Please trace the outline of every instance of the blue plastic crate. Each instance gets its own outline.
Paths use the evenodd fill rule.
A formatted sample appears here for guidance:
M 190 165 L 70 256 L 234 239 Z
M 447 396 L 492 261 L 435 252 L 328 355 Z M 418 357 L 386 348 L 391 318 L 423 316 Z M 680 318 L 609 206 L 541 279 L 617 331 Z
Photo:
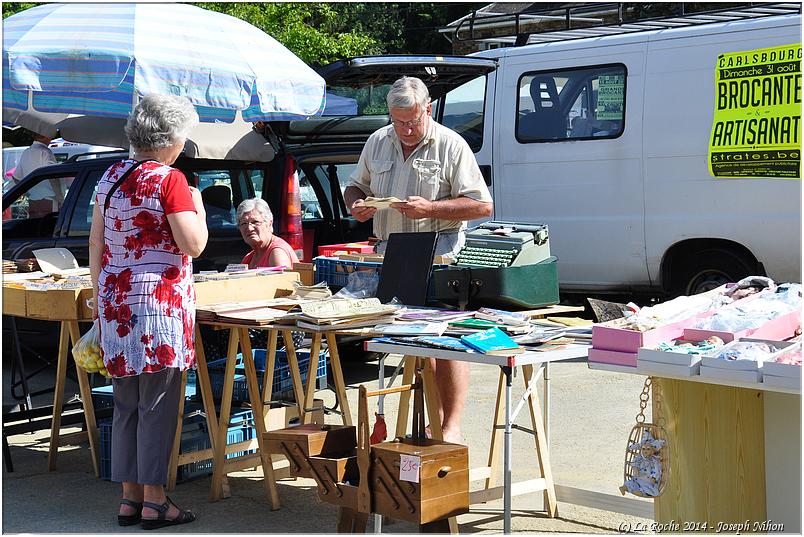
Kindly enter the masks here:
M 111 479 L 111 447 L 112 419 L 107 419 L 103 420 L 98 420 L 97 425 L 99 430 L 100 444 L 100 479 L 110 481 Z
M 180 453 L 188 453 L 211 448 L 205 417 L 189 409 L 189 416 L 185 417 L 183 422 L 180 449 Z M 256 436 L 252 412 L 248 410 L 232 411 L 227 439 L 227 444 L 232 444 L 252 439 Z M 98 421 L 100 437 L 100 479 L 111 481 L 112 419 Z M 179 466 L 177 476 L 177 482 L 183 482 L 192 479 L 212 474 L 213 459 L 208 459 L 189 463 Z M 226 459 L 254 453 L 254 449 L 227 454 Z
M 274 374 L 274 392 L 292 390 L 293 386 L 290 368 L 287 360 L 287 356 L 285 350 L 277 350 L 276 357 L 276 362 Z M 306 383 L 308 373 L 310 358 L 310 350 L 297 350 L 296 353 L 298 361 L 302 383 Z M 317 379 L 326 379 L 327 371 L 328 351 L 322 350 L 319 354 L 318 366 L 316 376 Z
M 321 256 L 314 258 L 315 267 L 314 278 L 316 284 L 325 281 L 330 288 L 334 291 L 346 286 L 348 282 L 349 275 L 358 271 L 364 271 L 374 273 L 378 276 L 381 274 L 382 262 L 357 261 L 346 260 L 342 260 L 338 258 Z M 434 296 L 434 289 L 431 277 L 427 295 L 429 301 Z M 432 270 L 442 269 L 448 267 L 448 265 L 438 264 L 432 265 Z
M 314 258 L 315 268 L 315 283 L 326 281 L 328 286 L 334 290 L 339 289 L 347 285 L 349 275 L 354 272 L 359 271 L 370 271 L 379 275 L 381 271 L 382 262 L 367 262 L 346 260 L 342 260 L 338 258 L 320 256 Z
M 277 350 L 274 372 L 272 400 L 285 399 L 285 392 L 292 390 L 292 382 L 289 364 L 284 350 Z M 222 397 L 226 363 L 226 358 L 207 363 L 212 388 L 213 398 L 217 403 Z M 237 404 L 249 401 L 248 390 L 242 362 L 242 355 L 238 354 L 235 370 L 232 401 Z M 267 351 L 263 349 L 254 349 L 255 364 L 261 394 L 263 384 Z M 309 350 L 296 350 L 302 382 L 306 382 L 310 354 Z M 328 351 L 322 350 L 319 355 L 319 360 L 316 378 L 326 378 Z
M 107 408 L 114 408 L 113 384 L 109 384 L 104 386 L 98 387 L 92 389 L 92 397 L 93 405 L 96 410 Z M 194 398 L 196 394 L 196 389 L 194 377 L 192 384 L 190 381 L 190 373 L 196 374 L 194 371 L 188 371 L 188 381 L 185 388 L 185 398 L 188 399 Z
M 252 413 L 249 409 L 241 411 L 233 411 L 230 418 L 230 424 L 227 436 L 227 444 L 232 444 L 252 439 L 256 435 Z M 198 427 L 191 426 L 189 431 L 185 432 L 183 427 L 180 453 L 187 453 L 212 448 L 206 424 L 206 419 L 200 415 L 196 416 Z M 212 474 L 213 466 L 212 458 L 189 463 L 179 466 L 177 476 L 177 482 L 182 482 Z M 229 459 L 253 453 L 254 449 L 227 454 L 225 458 Z

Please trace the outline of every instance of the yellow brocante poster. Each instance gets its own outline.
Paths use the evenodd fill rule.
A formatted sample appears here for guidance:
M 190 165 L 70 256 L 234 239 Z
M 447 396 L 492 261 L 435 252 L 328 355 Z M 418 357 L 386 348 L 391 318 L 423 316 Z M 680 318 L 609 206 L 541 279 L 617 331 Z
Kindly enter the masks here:
M 749 177 L 791 179 L 801 178 L 801 43 L 719 55 L 717 62 L 715 80 L 715 112 L 709 147 L 709 170 L 714 177 L 727 178 Z

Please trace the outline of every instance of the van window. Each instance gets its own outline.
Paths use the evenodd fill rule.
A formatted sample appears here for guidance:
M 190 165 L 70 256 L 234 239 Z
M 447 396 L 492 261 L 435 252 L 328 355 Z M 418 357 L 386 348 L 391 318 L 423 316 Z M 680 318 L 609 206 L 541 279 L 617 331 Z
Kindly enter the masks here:
M 585 139 L 615 138 L 621 135 L 624 129 L 626 69 L 623 64 L 555 71 L 527 72 L 519 78 L 516 124 L 516 138 L 521 143 Z
M 243 200 L 234 200 L 231 171 L 227 170 L 204 170 L 194 172 L 191 181 L 196 183 L 201 195 L 206 213 L 207 226 L 209 230 L 236 229 L 236 222 L 235 215 L 236 207 L 235 203 Z
M 327 86 L 326 105 L 323 116 L 355 116 L 388 115 L 386 97 L 392 85 L 379 83 L 354 88 L 345 86 Z
M 350 176 L 356 168 L 356 163 L 340 163 L 338 164 L 319 164 L 302 166 L 302 173 L 300 177 L 302 216 L 303 220 L 313 220 L 325 218 L 333 218 L 337 207 L 338 214 L 344 216 L 350 215 L 343 200 L 343 193 L 347 185 Z M 338 187 L 333 200 L 332 179 L 337 177 Z
M 450 128 L 463 136 L 473 151 L 477 152 L 481 149 L 483 140 L 483 125 L 486 84 L 486 76 L 481 76 L 464 84 L 447 93 L 444 99 L 444 110 L 441 124 Z

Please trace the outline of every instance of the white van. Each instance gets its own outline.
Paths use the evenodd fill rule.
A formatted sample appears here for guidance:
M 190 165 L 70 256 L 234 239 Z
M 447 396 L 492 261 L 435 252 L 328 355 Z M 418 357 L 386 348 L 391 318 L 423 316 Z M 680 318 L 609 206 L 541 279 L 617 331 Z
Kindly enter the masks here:
M 798 179 L 714 178 L 708 170 L 708 150 L 716 105 L 715 75 L 720 54 L 799 44 L 792 91 L 800 108 L 801 82 L 801 13 L 670 29 L 541 43 L 483 51 L 472 56 L 497 60 L 497 70 L 446 95 L 441 113 L 443 123 L 465 123 L 468 93 L 485 93 L 482 128 L 476 121 L 471 140 L 479 164 L 489 173 L 493 191 L 495 220 L 525 223 L 546 223 L 549 227 L 551 251 L 557 256 L 561 291 L 619 291 L 660 290 L 690 295 L 749 274 L 765 273 L 777 281 L 801 281 L 801 202 L 800 155 Z M 798 128 L 792 133 L 800 153 L 800 110 Z
M 92 158 L 94 153 L 106 152 L 119 150 L 119 148 L 108 147 L 104 146 L 67 142 L 60 139 L 55 139 L 48 146 L 54 154 L 57 163 L 63 162 L 75 155 L 89 154 L 87 158 Z M 10 172 L 15 168 L 22 154 L 29 146 L 23 147 L 8 147 L 2 149 L 3 159 L 2 169 L 4 179 L 10 176 Z

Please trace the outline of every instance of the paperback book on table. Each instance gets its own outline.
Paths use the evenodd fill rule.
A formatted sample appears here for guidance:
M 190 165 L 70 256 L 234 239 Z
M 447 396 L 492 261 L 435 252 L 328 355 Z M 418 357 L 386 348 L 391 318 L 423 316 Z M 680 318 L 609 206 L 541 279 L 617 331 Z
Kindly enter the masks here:
M 446 336 L 417 336 L 413 337 L 380 337 L 374 338 L 374 341 L 385 343 L 418 346 L 425 346 L 438 349 L 461 351 L 462 352 L 474 350 L 463 343 L 459 338 Z
M 438 336 L 442 335 L 447 328 L 447 322 L 436 323 L 430 322 L 394 322 L 390 324 L 376 325 L 374 331 L 382 335 L 395 336 L 408 336 L 429 335 Z
M 450 321 L 448 330 L 453 333 L 472 333 L 494 328 L 498 328 L 510 333 L 525 333 L 530 330 L 530 325 L 511 325 L 478 318 L 468 318 L 455 321 Z
M 530 319 L 526 314 L 491 308 L 482 307 L 473 315 L 477 319 L 486 320 L 495 323 L 515 326 L 528 325 L 530 324 Z
M 484 354 L 505 356 L 524 352 L 524 349 L 500 329 L 495 327 L 484 331 L 462 336 L 460 339 L 462 343 L 476 351 Z

